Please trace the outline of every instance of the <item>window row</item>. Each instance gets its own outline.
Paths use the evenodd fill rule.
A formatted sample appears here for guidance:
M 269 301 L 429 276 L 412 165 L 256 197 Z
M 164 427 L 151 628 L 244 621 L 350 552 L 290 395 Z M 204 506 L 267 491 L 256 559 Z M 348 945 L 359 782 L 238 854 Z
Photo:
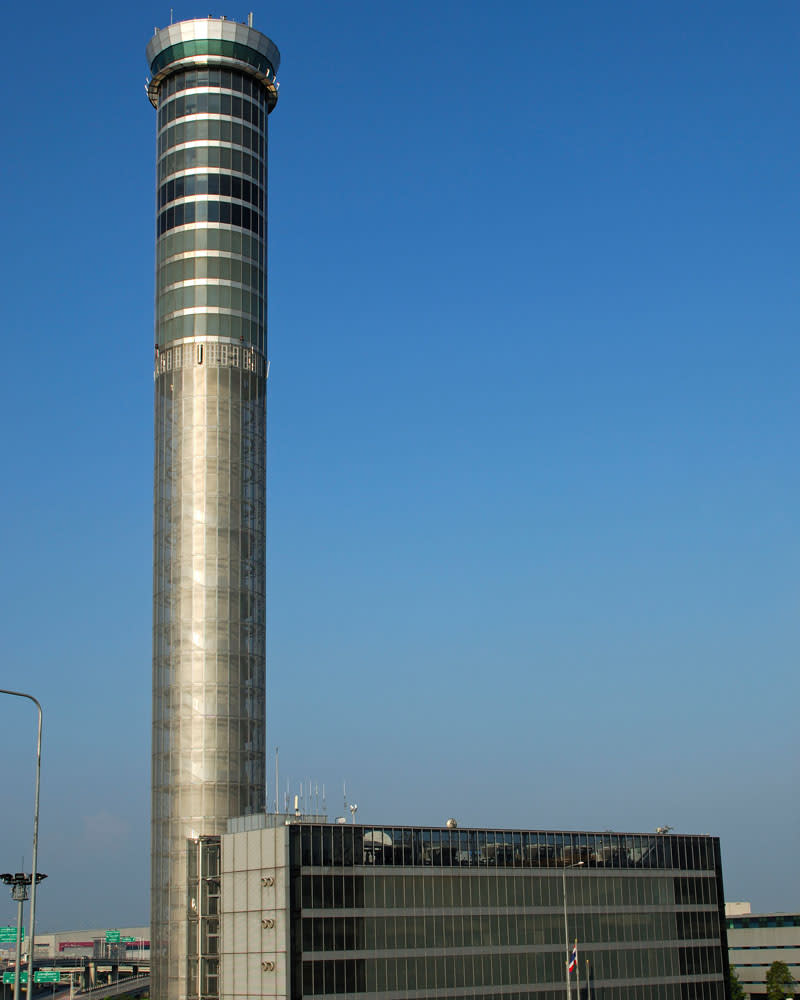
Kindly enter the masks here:
M 212 683 L 218 680 L 221 683 L 234 683 L 236 678 L 240 678 L 244 683 L 247 677 L 253 674 L 248 665 L 254 660 L 263 662 L 263 646 L 261 652 L 257 651 L 235 654 L 213 652 L 209 655 L 196 650 L 183 656 L 184 663 L 191 662 L 192 679 L 200 683 Z M 159 683 L 169 686 L 169 675 L 170 665 L 168 661 L 158 660 L 158 669 L 164 673 Z M 208 677 L 203 674 L 203 664 L 209 664 L 214 672 L 214 676 Z
M 187 961 L 187 996 L 215 997 L 219 995 L 219 959 L 202 956 L 198 959 Z
M 356 865 L 365 864 L 403 866 L 431 865 L 441 867 L 562 867 L 582 864 L 588 868 L 654 868 L 716 871 L 719 859 L 719 841 L 712 837 L 499 831 L 464 829 L 370 828 L 330 824 L 326 826 L 307 824 L 291 833 L 300 837 L 301 864 L 306 865 Z
M 716 880 L 707 878 L 676 876 L 674 880 L 675 903 L 679 905 L 714 904 L 718 902 Z
M 202 751 L 200 747 L 209 745 L 197 742 L 203 737 L 219 737 L 225 742 L 226 736 L 224 717 L 202 719 L 197 717 L 192 724 L 191 714 L 176 712 L 167 715 L 166 719 L 175 727 L 170 742 L 163 750 L 171 749 L 174 754 L 183 751 L 186 774 L 194 767 L 197 771 L 201 766 L 199 758 L 193 764 L 187 755 L 204 752 L 206 764 L 210 766 L 213 756 L 212 751 Z M 162 638 L 165 645 L 160 647 L 156 661 L 158 668 L 156 676 L 161 676 L 161 667 L 168 669 L 168 658 L 171 650 L 174 655 L 190 652 L 192 644 L 197 648 L 202 648 L 201 644 L 191 642 L 196 631 L 190 632 L 178 627 L 177 618 L 164 625 Z M 234 780 L 243 760 L 252 756 L 246 752 L 243 758 L 241 748 L 226 742 L 216 744 L 218 751 L 232 754 L 229 760 L 218 759 L 217 777 L 208 776 L 208 781 L 223 781 L 227 773 Z M 209 640 L 226 633 L 222 627 L 207 628 L 198 634 L 202 640 L 204 634 Z M 204 678 L 195 676 L 189 671 L 182 668 L 181 675 L 196 681 Z M 263 546 L 263 531 L 258 540 Z M 179 732 L 179 725 L 182 721 L 184 730 Z M 254 723 L 258 723 L 257 713 L 253 718 Z M 220 677 L 219 683 L 224 685 L 225 679 Z M 190 730 L 195 725 L 194 738 Z M 191 620 L 186 627 L 191 627 Z M 243 717 L 236 717 L 241 722 Z
M 264 244 L 260 238 L 240 230 L 224 229 L 213 227 L 185 230 L 162 237 L 157 243 L 157 262 L 159 266 L 175 255 L 197 251 L 218 251 L 232 254 L 253 260 L 263 267 L 264 263 Z
M 185 579 L 185 563 L 177 556 L 172 558 L 175 546 L 186 545 L 192 534 L 191 512 L 181 521 L 167 516 L 163 536 L 159 536 L 163 568 L 163 593 L 169 604 L 164 606 L 169 617 L 163 620 L 178 630 L 169 633 L 169 641 L 184 643 L 198 637 L 197 647 L 202 648 L 206 640 L 221 639 L 219 646 L 212 649 L 214 653 L 237 654 L 247 648 L 243 645 L 264 621 L 259 603 L 263 596 L 257 582 L 252 582 L 248 574 L 259 565 L 250 566 L 247 561 L 253 557 L 260 565 L 264 561 L 257 548 L 263 544 L 263 505 L 253 503 L 242 515 L 238 528 L 227 532 L 205 532 L 218 569 L 212 575 L 219 582 L 224 576 L 226 584 L 219 583 L 219 590 L 230 594 L 233 607 L 226 612 L 224 594 L 220 596 L 216 591 L 198 598 L 198 589 Z M 189 451 L 185 465 L 184 481 L 190 476 L 192 462 L 203 461 L 214 470 L 199 474 L 194 496 L 200 504 L 206 496 L 224 500 L 225 486 L 236 485 L 235 463 L 214 462 L 213 457 L 205 454 L 195 457 Z M 192 626 L 191 603 L 195 598 L 209 613 L 209 621 L 195 622 L 191 632 L 185 631 Z M 243 561 L 240 567 L 232 565 L 230 574 L 226 574 L 226 562 L 235 563 L 238 556 Z M 162 620 L 156 615 L 156 625 Z M 225 614 L 229 617 L 226 629 Z
M 233 785 L 246 780 L 246 763 L 253 758 L 253 754 L 230 753 L 225 745 L 218 747 L 216 751 L 187 749 L 178 745 L 180 729 L 176 720 L 172 720 L 170 725 L 158 724 L 154 732 L 158 734 L 159 747 L 154 749 L 154 761 L 161 761 L 167 754 L 173 762 L 181 760 L 186 770 L 181 777 L 183 781 L 191 773 L 212 785 L 230 781 Z M 264 701 L 263 696 L 256 710 L 263 711 Z M 246 719 L 236 719 L 243 727 L 247 725 Z M 197 726 L 205 733 L 208 727 L 201 725 Z M 181 781 L 180 775 L 176 766 L 175 775 Z
M 161 186 L 158 192 L 158 209 L 162 209 L 167 203 L 180 198 L 209 194 L 230 197 L 249 203 L 262 211 L 264 207 L 264 190 L 260 185 L 230 174 L 191 174 L 174 178 Z
M 742 916 L 728 919 L 727 923 L 728 929 L 761 928 L 794 927 L 800 927 L 800 915 L 794 914 L 774 914 L 765 916 Z
M 218 762 L 222 771 L 229 769 L 239 774 L 239 780 L 244 780 L 240 773 L 242 762 L 252 756 L 253 740 L 263 733 L 263 722 L 258 714 L 263 708 L 263 688 L 259 697 L 250 696 L 229 709 L 244 713 L 250 705 L 248 714 L 228 714 L 221 710 L 217 716 L 205 716 L 185 705 L 175 705 L 168 690 L 154 704 L 154 727 L 164 729 L 164 749 L 153 759 L 162 760 L 162 754 L 169 754 L 169 770 L 178 783 L 204 763 Z M 225 762 L 220 755 L 215 760 L 212 752 L 202 748 L 214 745 L 217 755 L 231 754 L 230 762 Z M 203 742 L 203 737 L 214 738 L 214 743 Z M 202 792 L 200 786 L 186 791 Z M 210 782 L 221 780 L 209 775 Z M 236 740 L 241 741 L 237 748 Z
M 203 343 L 186 343 L 156 350 L 156 374 L 201 366 L 208 368 L 238 369 L 264 377 L 266 373 L 266 363 L 263 356 L 249 347 L 211 341 Z M 207 426 L 210 416 L 226 416 L 229 410 L 232 424 L 243 416 L 239 400 L 250 400 L 250 379 L 247 374 L 207 371 L 196 396 L 188 392 L 182 393 L 182 408 L 181 419 L 183 423 L 196 421 Z M 251 435 L 254 429 L 248 425 L 247 430 Z M 229 503 L 236 502 L 232 496 Z
M 686 940 L 698 940 L 711 938 L 718 939 L 720 935 L 719 915 L 717 910 L 694 910 L 677 912 L 676 917 L 679 939 Z
M 601 989 L 593 985 L 591 995 L 599 1000 L 725 1000 L 725 989 L 722 979 L 710 981 L 694 981 L 679 983 L 638 984 L 634 986 L 605 986 Z M 468 995 L 475 1000 L 563 1000 L 565 988 L 561 985 L 551 989 L 543 989 L 538 986 L 534 989 L 521 991 L 505 990 L 501 993 L 493 992 L 489 990 L 471 991 Z M 465 994 L 460 992 L 449 995 L 439 990 L 436 995 L 437 1000 L 465 1000 Z M 419 991 L 411 996 L 426 1000 L 425 994 Z M 584 983 L 583 992 L 588 996 Z M 299 987 L 295 996 L 300 997 Z
M 187 337 L 207 335 L 224 337 L 240 341 L 253 346 L 263 353 L 265 349 L 266 335 L 264 324 L 258 320 L 222 313 L 200 313 L 176 316 L 158 322 L 156 326 L 156 342 L 163 346 L 171 341 Z
M 662 983 L 615 986 L 592 987 L 591 995 L 599 1000 L 725 1000 L 724 982 L 720 979 L 715 981 L 695 981 L 680 983 Z M 560 984 L 551 989 L 543 989 L 539 987 L 533 990 L 493 992 L 489 989 L 469 993 L 476 1000 L 564 1000 L 564 985 Z M 438 1000 L 466 1000 L 463 992 L 449 995 L 440 991 L 436 995 Z M 424 994 L 420 991 L 413 995 L 421 1000 L 425 1000 Z M 588 996 L 585 983 L 581 990 Z M 300 997 L 299 987 L 295 996 Z
M 264 218 L 255 210 L 239 204 L 226 202 L 199 201 L 175 205 L 162 211 L 157 220 L 157 236 L 161 236 L 166 232 L 177 227 L 202 222 L 213 222 L 227 224 L 249 230 L 263 237 L 265 230 Z
M 237 59 L 252 66 L 258 73 L 274 78 L 274 69 L 265 55 L 245 44 L 228 39 L 210 38 L 197 38 L 175 43 L 162 50 L 151 64 L 151 72 L 154 77 L 172 62 L 194 56 L 214 55 Z
M 263 160 L 265 153 L 265 142 L 263 133 L 245 124 L 229 119 L 210 119 L 179 122 L 160 131 L 158 138 L 158 153 L 159 157 L 172 147 L 191 141 L 219 141 L 241 146 L 254 152 Z
M 247 122 L 262 130 L 265 124 L 266 112 L 262 107 L 248 99 L 229 94 L 204 91 L 194 91 L 177 97 L 159 105 L 158 116 L 158 129 L 162 128 L 171 121 L 186 116 L 196 114 L 221 114 Z
M 157 820 L 163 817 L 168 825 L 169 819 L 179 807 L 181 816 L 194 818 L 193 825 L 204 816 L 211 815 L 211 810 L 223 809 L 226 803 L 238 802 L 244 805 L 252 794 L 245 765 L 239 782 L 225 781 L 216 784 L 212 782 L 190 785 L 190 770 L 180 774 L 174 765 L 173 754 L 163 758 L 153 757 L 153 813 Z M 183 781 L 182 785 L 174 788 L 174 782 Z
M 563 987 L 565 957 L 559 952 L 468 954 L 389 958 L 340 959 L 303 962 L 303 995 L 424 991 L 552 983 Z M 580 979 L 585 985 L 587 974 L 585 960 L 589 961 L 588 974 L 589 980 L 654 980 L 681 975 L 682 962 L 675 949 L 645 948 L 641 949 L 584 952 L 580 957 Z M 721 950 L 708 948 L 703 959 L 704 974 L 722 974 Z M 628 987 L 630 997 L 641 998 L 643 983 Z M 688 996 L 704 996 L 705 992 L 690 991 Z M 604 999 L 607 993 L 603 987 L 601 994 Z
M 232 626 L 241 627 L 248 635 L 250 623 L 263 621 L 257 604 L 263 596 L 263 584 L 249 581 L 249 566 L 236 567 L 236 559 L 258 554 L 253 547 L 259 544 L 258 534 L 263 531 L 264 498 L 262 494 L 236 503 L 226 500 L 225 488 L 240 486 L 249 474 L 254 478 L 263 470 L 264 461 L 242 455 L 244 442 L 230 423 L 241 417 L 238 412 L 227 413 L 226 399 L 219 403 L 222 418 L 217 426 L 192 428 L 196 440 L 201 430 L 205 435 L 201 448 L 196 448 L 190 434 L 184 433 L 183 450 L 179 437 L 175 443 L 176 454 L 166 470 L 172 485 L 178 488 L 196 465 L 197 482 L 185 498 L 169 498 L 162 489 L 164 522 L 157 525 L 164 564 L 173 567 L 164 578 L 163 595 L 171 602 L 172 610 L 185 617 L 186 601 L 196 599 L 208 614 L 210 622 L 197 622 L 198 635 L 208 628 L 218 634 L 220 621 L 228 615 Z M 209 551 L 192 570 L 190 562 L 182 561 L 175 548 L 188 543 L 201 511 L 209 523 L 204 527 Z M 248 442 L 250 448 L 263 447 L 263 425 L 261 432 Z M 239 652 L 235 644 L 226 646 L 226 651 Z M 210 404 L 206 411 L 213 419 L 214 409 Z
M 157 316 L 160 320 L 171 314 L 185 309 L 214 307 L 245 314 L 263 320 L 264 310 L 264 302 L 260 295 L 232 285 L 203 283 L 198 285 L 180 286 L 160 294 L 157 299 Z
M 233 256 L 207 256 L 187 257 L 172 261 L 161 268 L 158 277 L 158 286 L 159 292 L 168 286 L 181 281 L 203 279 L 221 279 L 246 285 L 257 291 L 263 289 L 265 278 L 264 271 L 257 265 Z
M 363 908 L 409 909 L 423 907 L 454 908 L 481 907 L 561 907 L 564 901 L 564 883 L 561 876 L 535 872 L 521 873 L 514 877 L 490 874 L 427 875 L 355 874 L 346 871 L 339 873 L 322 874 L 304 873 L 301 877 L 301 904 L 305 909 Z M 567 906 L 659 906 L 679 904 L 716 904 L 716 881 L 710 878 L 634 877 L 606 876 L 587 872 L 566 878 Z
M 175 72 L 163 81 L 159 89 L 159 104 L 174 94 L 188 89 L 214 87 L 238 92 L 257 100 L 262 100 L 265 92 L 263 84 L 247 74 L 235 71 L 208 67 Z
M 171 599 L 173 617 L 167 620 L 170 625 L 177 621 L 177 617 L 186 606 L 185 601 L 191 601 L 208 610 L 211 621 L 201 625 L 195 623 L 195 628 L 189 633 L 176 627 L 168 629 L 163 633 L 162 638 L 165 645 L 163 651 L 166 657 L 171 647 L 175 652 L 190 645 L 201 646 L 204 639 L 214 639 L 223 629 L 220 624 L 225 617 L 226 605 L 236 602 L 222 599 L 229 592 L 234 592 L 241 586 L 241 581 L 234 579 L 228 587 L 220 583 L 211 595 L 205 595 L 205 600 L 198 600 L 196 588 L 173 588 Z M 215 731 L 216 720 L 196 718 L 195 721 L 197 734 Z M 229 630 L 236 630 L 245 620 L 238 617 L 240 608 L 235 608 L 237 616 L 229 625 Z M 247 537 L 253 537 L 257 543 L 263 543 L 263 532 L 246 532 Z M 256 607 L 250 610 L 250 625 L 255 621 L 255 614 L 263 620 L 263 613 Z M 220 767 L 227 767 L 224 761 L 220 761 Z M 185 723 L 192 724 L 191 719 L 187 718 Z M 252 600 L 259 604 L 255 596 Z M 222 596 L 216 600 L 217 593 Z M 183 532 L 184 540 L 187 533 Z M 215 581 L 219 583 L 218 575 Z M 216 619 L 210 616 L 216 614 Z M 195 747 L 199 744 L 189 744 Z M 195 636 L 199 641 L 195 642 Z
M 225 146 L 183 147 L 162 157 L 158 165 L 160 183 L 169 175 L 190 169 L 201 167 L 209 167 L 248 175 L 263 185 L 265 181 L 265 173 L 262 161 L 251 154 Z
M 373 917 L 348 916 L 338 917 L 302 917 L 303 951 L 436 949 L 458 947 L 558 945 L 564 940 L 563 917 L 558 913 L 512 913 L 500 911 L 480 914 L 451 913 L 432 915 Z M 680 914 L 664 912 L 640 913 L 576 913 L 570 914 L 570 934 L 582 942 L 626 943 L 652 941 L 703 940 L 719 942 L 719 933 L 712 919 L 697 926 L 691 938 L 681 933 Z

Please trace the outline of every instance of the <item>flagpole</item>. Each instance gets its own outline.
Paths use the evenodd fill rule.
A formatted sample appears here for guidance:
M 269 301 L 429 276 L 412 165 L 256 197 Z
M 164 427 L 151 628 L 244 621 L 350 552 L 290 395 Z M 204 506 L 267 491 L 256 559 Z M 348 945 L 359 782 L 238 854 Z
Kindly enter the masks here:
M 587 1000 L 591 1000 L 590 985 L 590 978 L 589 961 L 590 960 L 586 959 L 586 972 L 587 994 Z
M 564 912 L 565 944 L 565 966 L 566 988 L 566 996 L 567 1000 L 571 1000 L 571 991 L 569 965 L 569 938 L 567 912 L 566 881 L 566 864 L 562 869 L 563 908 Z
M 577 955 L 577 939 L 575 939 L 575 961 L 576 983 L 576 988 L 577 996 L 578 1000 L 580 1000 L 580 984 L 579 967 L 579 963 Z
M 566 994 L 567 1000 L 571 1000 L 570 960 L 569 937 L 567 910 L 566 877 L 566 869 L 581 867 L 585 864 L 582 860 L 568 866 L 565 862 L 562 868 L 562 885 L 565 937 L 565 964 Z

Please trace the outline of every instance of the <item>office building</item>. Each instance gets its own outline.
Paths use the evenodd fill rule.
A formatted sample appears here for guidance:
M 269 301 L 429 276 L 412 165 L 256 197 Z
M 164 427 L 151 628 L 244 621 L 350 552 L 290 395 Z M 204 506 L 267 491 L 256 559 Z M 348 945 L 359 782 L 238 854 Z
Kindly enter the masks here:
M 566 992 L 566 958 L 578 939 L 577 969 L 570 977 L 570 995 L 605 1000 L 724 1000 L 727 996 L 727 961 L 719 839 L 697 836 L 459 829 L 324 824 L 253 816 L 231 821 L 229 834 L 199 842 L 190 896 L 221 917 L 221 939 L 198 933 L 195 939 L 211 943 L 208 957 L 220 970 L 219 999 L 358 997 L 519 1000 L 562 1000 Z
M 773 962 L 782 962 L 787 966 L 795 981 L 800 983 L 800 913 L 765 913 L 753 914 L 749 903 L 725 903 L 730 963 L 734 968 L 745 993 L 756 1000 L 766 996 L 766 975 Z
M 146 50 L 151 75 L 146 92 L 157 111 L 152 811 L 152 995 L 160 1000 L 182 1000 L 199 992 L 189 977 L 196 966 L 187 961 L 187 844 L 200 837 L 224 833 L 228 818 L 263 811 L 265 802 L 265 536 L 267 121 L 277 102 L 279 54 L 273 42 L 246 23 L 210 18 L 179 22 L 156 32 Z

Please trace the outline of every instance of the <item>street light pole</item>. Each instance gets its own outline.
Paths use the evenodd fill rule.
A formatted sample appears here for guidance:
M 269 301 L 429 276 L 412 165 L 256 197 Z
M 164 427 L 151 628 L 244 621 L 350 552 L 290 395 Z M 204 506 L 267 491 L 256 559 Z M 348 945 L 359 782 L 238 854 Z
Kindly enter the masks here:
M 14 994 L 14 1000 L 19 1000 L 21 980 L 21 962 L 22 940 L 23 916 L 23 904 L 27 897 L 27 889 L 23 882 L 12 884 L 12 898 L 18 903 L 17 928 L 17 935 L 15 965 Z
M 29 916 L 29 969 L 32 973 L 35 954 L 35 911 L 37 879 L 38 834 L 42 734 L 42 723 L 43 715 L 41 705 L 37 699 L 29 694 L 0 688 L 0 694 L 14 696 L 28 699 L 36 705 L 38 712 L 37 752 L 35 787 L 35 794 L 31 870 L 31 897 Z
M 584 862 L 582 861 L 571 865 L 564 865 L 562 869 L 563 912 L 564 916 L 565 940 L 565 970 L 566 992 L 567 1000 L 571 1000 L 571 988 L 569 968 L 570 960 L 569 935 L 567 911 L 566 880 L 566 868 L 575 868 L 583 866 Z
M 14 1000 L 19 1000 L 22 971 L 21 966 L 22 962 L 23 906 L 24 902 L 28 897 L 28 886 L 32 886 L 33 877 L 22 872 L 0 874 L 0 881 L 11 887 L 12 898 L 18 905 L 18 913 L 16 937 L 16 949 L 14 983 Z M 29 961 L 28 982 L 28 996 L 30 996 L 34 973 L 33 963 Z M 39 882 L 48 876 L 40 873 L 35 877 Z

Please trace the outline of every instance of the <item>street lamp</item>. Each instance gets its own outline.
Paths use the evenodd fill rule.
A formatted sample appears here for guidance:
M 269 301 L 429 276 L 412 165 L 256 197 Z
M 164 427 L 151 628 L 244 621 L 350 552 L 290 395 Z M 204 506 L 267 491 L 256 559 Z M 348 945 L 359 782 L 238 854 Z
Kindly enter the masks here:
M 19 1000 L 21 976 L 21 960 L 23 917 L 23 903 L 28 897 L 28 886 L 34 885 L 48 876 L 41 873 L 31 875 L 20 872 L 18 873 L 6 873 L 0 874 L 0 880 L 11 887 L 12 899 L 16 901 L 18 905 L 16 951 L 14 989 L 14 1000 Z M 28 996 L 31 995 L 31 986 L 34 972 L 31 952 L 28 976 Z
M 35 787 L 35 794 L 32 849 L 31 896 L 29 916 L 29 966 L 35 956 L 35 922 L 36 886 L 40 880 L 37 876 L 39 806 L 42 735 L 42 707 L 38 700 L 30 694 L 4 689 L 0 689 L 1 694 L 29 699 L 36 705 L 38 712 L 37 751 Z M 19 959 L 19 934 L 18 936 L 18 963 Z
M 567 868 L 575 868 L 583 866 L 585 862 L 581 861 L 574 864 L 563 866 L 562 871 L 563 907 L 564 915 L 565 939 L 566 948 L 565 965 L 566 993 L 567 1000 L 571 1000 L 571 989 L 569 968 L 570 960 L 569 933 L 568 928 L 567 907 L 566 884 L 566 872 Z

